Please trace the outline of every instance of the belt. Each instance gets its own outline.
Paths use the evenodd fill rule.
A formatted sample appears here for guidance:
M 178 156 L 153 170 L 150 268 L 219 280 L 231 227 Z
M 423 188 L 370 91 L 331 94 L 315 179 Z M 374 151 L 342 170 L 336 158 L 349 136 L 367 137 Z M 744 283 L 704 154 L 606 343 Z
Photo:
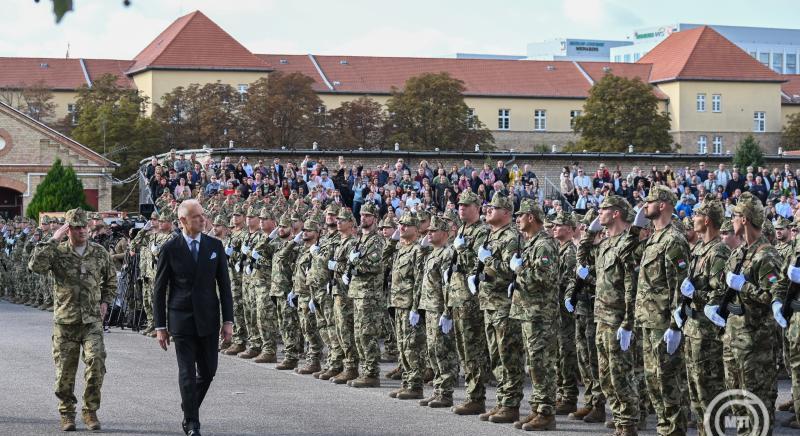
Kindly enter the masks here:
M 744 309 L 741 305 L 732 303 L 728 303 L 727 305 L 727 309 L 729 313 L 729 314 L 734 315 L 740 316 L 744 314 Z
M 791 309 L 794 311 L 800 311 L 800 300 L 794 299 L 792 300 L 791 300 L 789 304 Z

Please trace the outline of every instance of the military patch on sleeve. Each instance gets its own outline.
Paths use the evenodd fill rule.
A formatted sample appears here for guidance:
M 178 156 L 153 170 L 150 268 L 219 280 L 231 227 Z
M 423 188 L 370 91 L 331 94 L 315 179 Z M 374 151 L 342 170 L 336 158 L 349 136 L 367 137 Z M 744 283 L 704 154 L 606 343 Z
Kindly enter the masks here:
M 681 269 L 685 269 L 687 266 L 687 262 L 684 260 L 686 259 L 679 259 L 677 262 L 677 266 Z
M 551 259 L 547 256 L 543 256 L 542 258 L 541 256 L 541 263 L 543 266 L 547 266 L 551 263 Z
M 767 275 L 767 280 L 772 284 L 776 283 L 778 280 L 778 278 L 776 274 L 775 273 L 771 273 Z

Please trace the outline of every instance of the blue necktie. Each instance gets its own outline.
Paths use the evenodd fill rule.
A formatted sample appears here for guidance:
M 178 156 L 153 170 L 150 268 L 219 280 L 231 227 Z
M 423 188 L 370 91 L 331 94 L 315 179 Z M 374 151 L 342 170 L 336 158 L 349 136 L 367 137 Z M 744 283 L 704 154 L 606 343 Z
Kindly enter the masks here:
M 198 253 L 199 255 L 198 248 L 198 241 L 194 240 L 192 240 L 191 245 L 191 250 L 194 261 L 197 262 L 198 260 Z

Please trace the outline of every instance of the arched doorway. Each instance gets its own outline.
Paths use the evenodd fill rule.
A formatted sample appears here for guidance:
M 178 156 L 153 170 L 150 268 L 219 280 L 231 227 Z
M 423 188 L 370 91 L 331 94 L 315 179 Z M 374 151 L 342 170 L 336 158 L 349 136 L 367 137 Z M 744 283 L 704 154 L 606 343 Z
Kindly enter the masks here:
M 5 219 L 12 218 L 22 213 L 23 200 L 22 193 L 10 188 L 0 187 L 0 216 L 4 217 Z

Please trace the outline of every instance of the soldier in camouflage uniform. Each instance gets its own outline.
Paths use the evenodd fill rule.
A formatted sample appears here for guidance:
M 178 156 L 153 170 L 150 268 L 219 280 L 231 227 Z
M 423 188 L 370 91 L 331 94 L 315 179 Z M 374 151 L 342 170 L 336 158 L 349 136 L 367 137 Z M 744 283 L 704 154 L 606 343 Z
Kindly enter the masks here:
M 347 269 L 348 255 L 359 241 L 355 234 L 355 219 L 350 209 L 341 208 L 337 218 L 337 230 L 340 235 L 340 242 L 334 251 L 332 259 L 328 263 L 328 268 L 333 275 L 332 290 L 334 301 L 334 318 L 336 335 L 341 348 L 343 370 L 337 375 L 329 379 L 335 384 L 344 384 L 356 379 L 359 375 L 358 368 L 359 364 L 354 327 L 354 303 L 348 292 L 348 286 L 344 283 L 343 276 Z
M 100 430 L 100 425 L 96 413 L 100 406 L 101 389 L 105 371 L 105 353 L 103 341 L 102 320 L 114 298 L 116 290 L 116 280 L 113 263 L 107 251 L 97 244 L 87 241 L 87 215 L 82 209 L 73 209 L 66 213 L 66 224 L 56 231 L 53 238 L 38 244 L 28 265 L 32 271 L 42 274 L 52 271 L 56 279 L 53 342 L 53 353 L 56 369 L 55 393 L 59 401 L 59 411 L 61 415 L 61 430 L 66 431 L 75 431 L 75 408 L 77 401 L 74 395 L 75 378 L 79 359 L 82 355 L 86 369 L 84 374 L 85 386 L 83 401 L 83 420 L 89 430 Z M 69 241 L 61 242 L 62 238 L 69 233 Z
M 247 348 L 236 356 L 245 359 L 252 359 L 260 355 L 262 348 L 262 339 L 258 325 L 257 308 L 257 302 L 259 291 L 259 282 L 256 276 L 256 261 L 252 256 L 252 251 L 266 235 L 261 232 L 259 210 L 251 205 L 247 210 L 245 231 L 241 234 L 242 238 L 240 249 L 240 254 L 242 258 L 242 305 L 247 334 Z
M 576 348 L 576 327 L 575 318 L 564 305 L 559 305 L 559 322 L 557 330 L 558 358 L 558 369 L 556 373 L 558 390 L 555 411 L 556 415 L 567 415 L 577 411 L 577 399 L 578 393 L 577 378 L 579 370 L 578 365 L 578 358 Z M 558 278 L 559 286 L 558 301 L 564 301 L 567 289 L 574 286 L 575 262 L 576 257 L 574 245 L 569 242 L 570 234 L 568 238 L 561 242 L 558 252 L 558 257 L 560 261 Z M 591 388 L 591 378 L 584 380 L 584 384 Z M 555 222 L 551 222 L 553 226 L 552 233 L 559 227 Z M 562 232 L 567 232 L 564 225 L 560 225 Z
M 306 363 L 303 367 L 297 368 L 295 372 L 305 375 L 321 371 L 321 364 L 322 350 L 324 346 L 317 327 L 317 304 L 312 293 L 309 283 L 311 264 L 313 260 L 313 253 L 319 250 L 318 242 L 320 231 L 320 224 L 315 219 L 309 218 L 304 222 L 302 230 L 302 238 L 303 244 L 298 250 L 298 256 L 294 266 L 293 291 L 287 298 L 287 302 L 293 300 L 297 307 L 299 314 L 300 325 L 303 336 L 308 345 L 308 351 L 306 355 Z
M 241 205 L 236 204 L 232 209 L 231 228 L 231 232 L 226 249 L 226 254 L 228 257 L 228 268 L 231 281 L 231 288 L 233 301 L 234 317 L 234 328 L 231 346 L 221 352 L 226 355 L 235 355 L 246 350 L 246 344 L 248 335 L 244 309 L 244 304 L 242 286 L 243 265 L 246 257 L 241 251 L 244 239 L 247 231 L 244 225 L 244 212 Z
M 642 329 L 642 339 L 644 368 L 649 396 L 657 415 L 657 429 L 660 434 L 686 434 L 687 418 L 682 401 L 682 388 L 685 384 L 685 369 L 681 344 L 682 333 L 672 315 L 678 306 L 681 284 L 687 276 L 690 258 L 688 244 L 682 232 L 673 224 L 672 217 L 676 196 L 665 186 L 653 186 L 645 200 L 647 205 L 636 215 L 652 220 L 655 230 L 645 243 L 639 271 L 636 301 L 636 325 Z
M 143 310 L 147 318 L 147 321 L 152 320 L 152 296 L 155 265 L 153 254 L 150 248 L 152 240 L 159 229 L 158 213 L 153 211 L 148 222 L 137 234 L 131 242 L 130 251 L 133 255 L 138 254 L 139 267 L 141 284 L 141 297 L 142 305 L 139 309 Z M 138 331 L 141 326 L 141 319 L 133 319 L 133 329 Z
M 394 323 L 394 309 L 390 307 L 389 296 L 391 285 L 391 278 L 392 270 L 391 259 L 384 257 L 383 261 L 385 266 L 384 271 L 384 291 L 387 309 L 383 318 L 382 331 L 383 343 L 384 349 L 381 355 L 381 361 L 393 362 L 397 360 L 398 351 Z M 392 217 L 386 216 L 379 224 L 379 228 L 383 237 L 388 244 L 391 237 L 397 230 L 397 224 Z M 399 364 L 396 368 L 387 374 L 387 378 L 394 378 L 401 379 L 402 368 Z M 384 250 L 384 256 L 391 254 L 389 250 Z
M 380 334 L 381 319 L 384 310 L 381 304 L 383 273 L 382 255 L 384 244 L 383 238 L 376 231 L 378 209 L 372 202 L 366 204 L 360 209 L 361 221 L 361 234 L 356 245 L 347 256 L 346 270 L 342 277 L 343 283 L 348 286 L 348 296 L 353 299 L 354 309 L 354 329 L 358 354 L 362 370 L 361 376 L 348 382 L 348 386 L 359 388 L 380 387 L 379 370 L 380 351 L 378 341 Z
M 800 378 L 800 315 L 794 317 L 795 313 L 800 311 L 800 293 L 796 292 L 800 284 L 800 271 L 797 266 L 798 259 L 800 259 L 800 245 L 796 241 L 790 243 L 791 251 L 784 256 L 781 271 L 786 272 L 780 277 L 772 303 L 773 316 L 779 327 L 783 329 L 783 347 L 785 364 L 791 378 L 792 395 L 787 408 L 785 404 L 780 404 L 779 409 L 795 413 L 790 419 L 782 423 L 783 426 L 800 429 L 800 422 L 797 417 L 800 416 Z M 776 230 L 783 224 L 779 221 Z
M 495 407 L 488 412 L 479 415 L 481 420 L 497 423 L 512 423 L 519 419 L 519 404 L 522 398 L 522 385 L 524 377 L 524 363 L 522 359 L 523 348 L 521 322 L 509 316 L 511 305 L 511 296 L 508 291 L 514 280 L 514 275 L 509 266 L 512 256 L 520 251 L 521 236 L 511 225 L 513 206 L 511 199 L 500 194 L 495 194 L 490 202 L 487 217 L 491 230 L 484 245 L 478 247 L 478 259 L 484 267 L 480 274 L 467 278 L 470 291 L 477 291 L 481 308 L 484 312 L 484 321 L 491 366 L 498 383 L 496 394 L 497 400 Z
M 775 236 L 776 242 L 775 247 L 781 256 L 782 262 L 786 263 L 787 259 L 794 257 L 794 247 L 790 227 L 793 223 L 782 216 L 778 216 L 774 222 Z M 785 335 L 783 329 L 778 326 L 776 332 L 778 343 L 778 347 L 776 350 L 776 360 L 778 363 L 778 374 L 783 374 L 784 370 L 791 373 L 790 367 L 787 335 Z M 793 400 L 790 400 L 777 406 L 777 409 L 781 411 L 794 411 Z M 784 273 L 786 268 L 783 268 Z
M 539 204 L 530 199 L 524 199 L 517 214 L 517 226 L 524 236 L 525 242 L 509 261 L 509 267 L 517 277 L 508 291 L 513 292 L 510 313 L 510 318 L 520 321 L 524 344 L 528 362 L 532 386 L 532 392 L 529 400 L 531 412 L 528 416 L 516 422 L 515 427 L 528 431 L 535 430 L 555 430 L 556 426 L 555 420 L 557 387 L 555 373 L 557 362 L 558 344 L 553 339 L 559 327 L 558 303 L 559 283 L 559 251 L 558 244 L 544 229 L 544 213 Z M 523 389 L 520 383 L 519 391 L 521 395 Z
M 693 229 L 700 238 L 693 249 L 688 275 L 681 285 L 682 302 L 674 314 L 675 322 L 682 328 L 685 339 L 684 346 L 690 398 L 694 415 L 701 421 L 711 401 L 724 390 L 724 369 L 722 359 L 722 343 L 718 335 L 718 330 L 703 313 L 703 309 L 713 295 L 723 293 L 726 287 L 723 276 L 726 262 L 730 254 L 730 249 L 719 239 L 719 231 L 724 215 L 722 203 L 709 194 L 695 211 L 693 218 Z M 698 425 L 699 435 L 706 435 L 704 425 Z
M 264 207 L 259 211 L 260 229 L 263 236 L 256 242 L 250 254 L 252 267 L 254 271 L 255 306 L 258 334 L 262 341 L 261 353 L 253 360 L 257 363 L 277 363 L 277 336 L 278 332 L 276 307 L 270 296 L 272 265 L 278 232 L 274 217 L 266 207 Z
M 284 345 L 284 360 L 275 367 L 279 370 L 292 370 L 296 368 L 303 349 L 303 339 L 296 304 L 290 305 L 292 299 L 288 298 L 293 289 L 293 279 L 294 265 L 298 255 L 298 250 L 301 238 L 300 227 L 296 224 L 299 220 L 286 213 L 280 219 L 278 225 L 278 238 L 273 258 L 271 280 L 270 296 L 277 308 L 278 322 Z
M 459 198 L 459 216 L 463 223 L 452 244 L 455 256 L 451 262 L 451 276 L 447 287 L 449 304 L 453 307 L 453 315 L 459 359 L 463 366 L 465 381 L 465 402 L 453 408 L 453 412 L 460 415 L 480 414 L 485 412 L 485 387 L 489 374 L 488 350 L 484 328 L 484 315 L 479 306 L 478 297 L 470 290 L 467 280 L 470 275 L 477 275 L 478 267 L 477 249 L 484 245 L 489 233 L 489 227 L 480 220 L 481 203 L 479 197 L 470 191 L 464 191 Z
M 723 338 L 723 360 L 725 368 L 725 384 L 727 389 L 745 389 L 758 397 L 766 406 L 769 417 L 768 431 L 771 432 L 774 419 L 774 405 L 777 394 L 774 354 L 775 342 L 774 326 L 769 320 L 776 313 L 780 313 L 781 305 L 773 305 L 771 314 L 770 305 L 780 300 L 778 281 L 781 275 L 781 264 L 780 255 L 761 233 L 764 217 L 764 209 L 757 197 L 745 191 L 739 198 L 734 208 L 732 221 L 734 232 L 743 239 L 743 244 L 733 251 L 727 261 L 725 277 L 727 288 L 725 294 L 734 293 L 734 297 L 727 302 L 723 295 L 712 296 L 710 307 L 703 311 L 716 324 L 725 326 Z M 729 315 L 725 321 L 719 314 L 720 305 L 725 304 Z M 747 412 L 741 407 L 734 407 L 733 412 L 739 416 L 745 416 Z M 736 272 L 736 268 L 741 262 L 741 269 Z M 754 428 L 755 434 L 762 430 Z

